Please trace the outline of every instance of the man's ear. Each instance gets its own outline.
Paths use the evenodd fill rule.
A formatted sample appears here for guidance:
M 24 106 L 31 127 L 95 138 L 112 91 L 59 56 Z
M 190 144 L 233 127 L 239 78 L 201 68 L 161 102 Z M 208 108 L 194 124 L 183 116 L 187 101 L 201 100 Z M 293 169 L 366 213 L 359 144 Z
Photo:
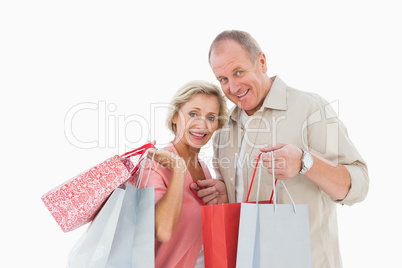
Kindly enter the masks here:
M 262 52 L 261 52 L 258 59 L 258 63 L 259 63 L 262 69 L 262 72 L 265 73 L 267 72 L 267 66 L 266 57 L 264 53 Z

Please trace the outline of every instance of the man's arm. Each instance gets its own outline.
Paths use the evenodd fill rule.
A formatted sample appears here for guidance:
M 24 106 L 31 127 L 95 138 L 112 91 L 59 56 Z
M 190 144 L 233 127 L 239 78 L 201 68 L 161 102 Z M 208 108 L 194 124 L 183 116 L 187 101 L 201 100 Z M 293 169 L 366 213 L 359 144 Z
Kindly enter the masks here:
M 308 178 L 332 198 L 335 200 L 343 200 L 347 195 L 351 186 L 351 177 L 346 167 L 341 164 L 335 164 L 309 152 L 313 157 L 313 166 L 308 171 L 304 173 L 304 176 Z M 275 164 L 275 174 L 277 179 L 286 180 L 293 177 L 299 173 L 302 165 L 301 161 L 303 153 L 301 149 L 293 145 L 281 143 L 275 146 L 269 146 L 260 150 L 263 152 L 274 152 Z M 265 167 L 268 167 L 268 172 L 272 175 L 272 163 L 271 154 L 264 154 L 262 158 Z

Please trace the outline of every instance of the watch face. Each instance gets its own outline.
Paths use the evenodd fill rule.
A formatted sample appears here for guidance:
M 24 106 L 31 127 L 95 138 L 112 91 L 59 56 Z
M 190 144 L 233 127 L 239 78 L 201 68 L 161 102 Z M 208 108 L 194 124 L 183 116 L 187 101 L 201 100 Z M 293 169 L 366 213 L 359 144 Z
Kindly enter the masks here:
M 313 159 L 311 155 L 307 153 L 304 155 L 303 162 L 304 166 L 308 167 L 306 168 L 311 168 L 313 164 Z

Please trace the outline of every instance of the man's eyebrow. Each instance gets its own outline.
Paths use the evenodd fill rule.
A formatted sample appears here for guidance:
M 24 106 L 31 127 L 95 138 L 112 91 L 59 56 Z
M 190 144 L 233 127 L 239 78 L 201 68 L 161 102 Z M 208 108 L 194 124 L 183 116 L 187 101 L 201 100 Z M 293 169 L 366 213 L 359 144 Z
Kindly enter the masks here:
M 240 66 L 235 67 L 232 71 L 233 73 L 239 71 L 237 70 L 242 70 L 244 69 Z
M 240 70 L 244 70 L 244 68 L 240 66 L 236 66 L 236 67 L 232 69 L 232 73 L 234 73 Z M 216 79 L 219 80 L 224 77 L 226 76 L 217 76 Z

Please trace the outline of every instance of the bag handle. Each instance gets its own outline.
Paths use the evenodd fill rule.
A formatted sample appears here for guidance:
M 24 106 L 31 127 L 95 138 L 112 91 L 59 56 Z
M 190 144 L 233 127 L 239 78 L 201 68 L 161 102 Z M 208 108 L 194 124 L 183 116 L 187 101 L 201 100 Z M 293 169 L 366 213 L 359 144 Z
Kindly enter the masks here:
M 131 172 L 131 176 L 132 175 L 138 171 L 140 163 L 145 159 L 144 154 L 151 148 L 155 148 L 154 144 L 150 143 L 148 143 L 138 148 L 131 151 L 125 153 L 120 156 L 120 157 L 128 159 L 129 158 L 133 156 L 140 155 L 139 160 L 137 164 Z
M 276 214 L 276 204 L 277 206 L 276 197 L 276 191 L 275 187 L 277 179 L 276 181 L 275 176 L 275 160 L 274 155 L 272 150 L 271 153 L 272 161 L 272 165 L 273 187 L 273 199 L 274 211 Z M 288 195 L 292 203 L 293 207 L 294 213 L 296 213 L 296 207 L 294 202 L 292 198 L 283 181 L 284 180 L 280 180 L 280 184 L 281 182 Z M 259 170 L 258 184 L 257 193 L 257 205 L 258 203 L 258 198 L 259 190 L 261 175 L 261 167 L 260 165 Z M 263 154 L 262 152 L 259 156 L 259 158 L 261 158 Z
M 155 148 L 155 147 L 152 143 L 148 143 L 138 148 L 131 151 L 125 153 L 120 156 L 123 158 L 128 158 L 137 155 L 141 154 L 141 157 L 145 152 L 146 151 L 151 148 Z
M 258 166 L 259 160 L 263 153 L 260 153 L 258 156 L 254 170 L 250 186 L 248 192 L 247 198 L 246 199 L 246 203 L 248 203 L 249 198 L 251 190 L 254 180 L 256 172 L 258 168 Z M 190 190 L 198 200 L 201 204 L 205 206 L 205 204 L 198 196 L 189 185 L 189 188 Z M 258 203 L 259 188 L 260 180 L 260 179 L 258 181 L 257 199 L 256 203 Z M 269 202 L 271 204 L 273 199 L 274 191 L 273 189 L 271 195 Z M 259 178 L 260 178 L 261 174 L 261 168 L 259 168 Z M 275 179 L 275 187 L 277 182 Z
M 274 209 L 275 214 L 276 212 L 276 202 L 277 197 L 276 188 L 277 179 L 275 179 L 275 160 L 274 153 L 275 152 L 271 151 L 272 163 L 272 189 L 271 198 L 269 202 L 271 203 L 273 199 Z M 258 165 L 259 159 L 263 157 L 261 156 L 265 153 L 261 153 L 258 155 L 257 162 L 255 165 L 254 173 L 251 182 L 248 195 L 247 194 L 247 202 L 248 200 L 248 196 L 249 194 L 250 196 L 250 191 L 254 181 L 255 171 L 256 173 L 257 167 L 258 167 L 258 176 L 257 194 L 257 198 L 256 202 L 258 205 L 260 190 L 261 172 L 262 160 L 259 168 Z M 293 206 L 293 210 L 295 214 L 296 212 L 296 206 L 283 180 L 279 180 L 288 195 Z
M 205 205 L 205 204 L 198 196 L 190 186 L 191 182 L 189 185 L 190 192 L 191 191 L 193 194 L 204 207 Z
M 254 180 L 256 172 L 258 168 L 259 159 L 262 157 L 263 153 L 260 153 L 258 156 L 254 170 L 250 186 L 248 192 L 247 198 L 246 199 L 246 203 L 248 203 L 249 198 L 251 190 Z M 257 198 L 256 202 L 258 205 L 259 189 L 261 173 L 261 168 L 259 168 L 259 177 L 258 181 Z M 198 200 L 201 204 L 205 206 L 205 204 L 198 196 L 189 185 L 189 188 L 190 190 Z M 274 188 L 271 193 L 271 196 L 269 202 L 271 204 L 273 199 L 274 193 Z M 273 179 L 274 183 L 274 187 L 276 186 L 277 180 Z
M 255 175 L 258 168 L 258 164 L 261 157 L 262 157 L 263 153 L 260 153 L 257 158 L 257 159 L 254 170 L 251 182 L 249 187 L 248 194 L 246 199 L 246 203 L 248 203 L 249 198 L 251 191 L 252 186 L 254 181 Z M 269 202 L 271 205 L 273 198 L 274 192 L 274 188 L 271 193 L 270 199 Z M 256 202 L 258 203 L 259 187 L 258 185 L 257 198 Z M 261 167 L 259 170 L 259 179 L 261 175 Z M 273 179 L 274 182 L 275 180 L 275 187 L 277 183 L 277 180 Z
M 141 161 L 141 162 L 137 164 L 137 166 L 140 165 L 140 173 L 137 180 L 136 187 L 137 188 L 139 189 L 141 184 L 142 179 L 146 161 L 144 161 L 148 158 L 147 155 L 148 152 L 151 148 L 147 149 L 141 156 L 145 155 Z M 155 154 L 157 149 L 154 147 L 155 148 L 154 152 L 152 156 L 150 165 L 149 170 L 146 181 L 144 187 L 144 189 L 147 185 L 151 172 L 153 162 Z

